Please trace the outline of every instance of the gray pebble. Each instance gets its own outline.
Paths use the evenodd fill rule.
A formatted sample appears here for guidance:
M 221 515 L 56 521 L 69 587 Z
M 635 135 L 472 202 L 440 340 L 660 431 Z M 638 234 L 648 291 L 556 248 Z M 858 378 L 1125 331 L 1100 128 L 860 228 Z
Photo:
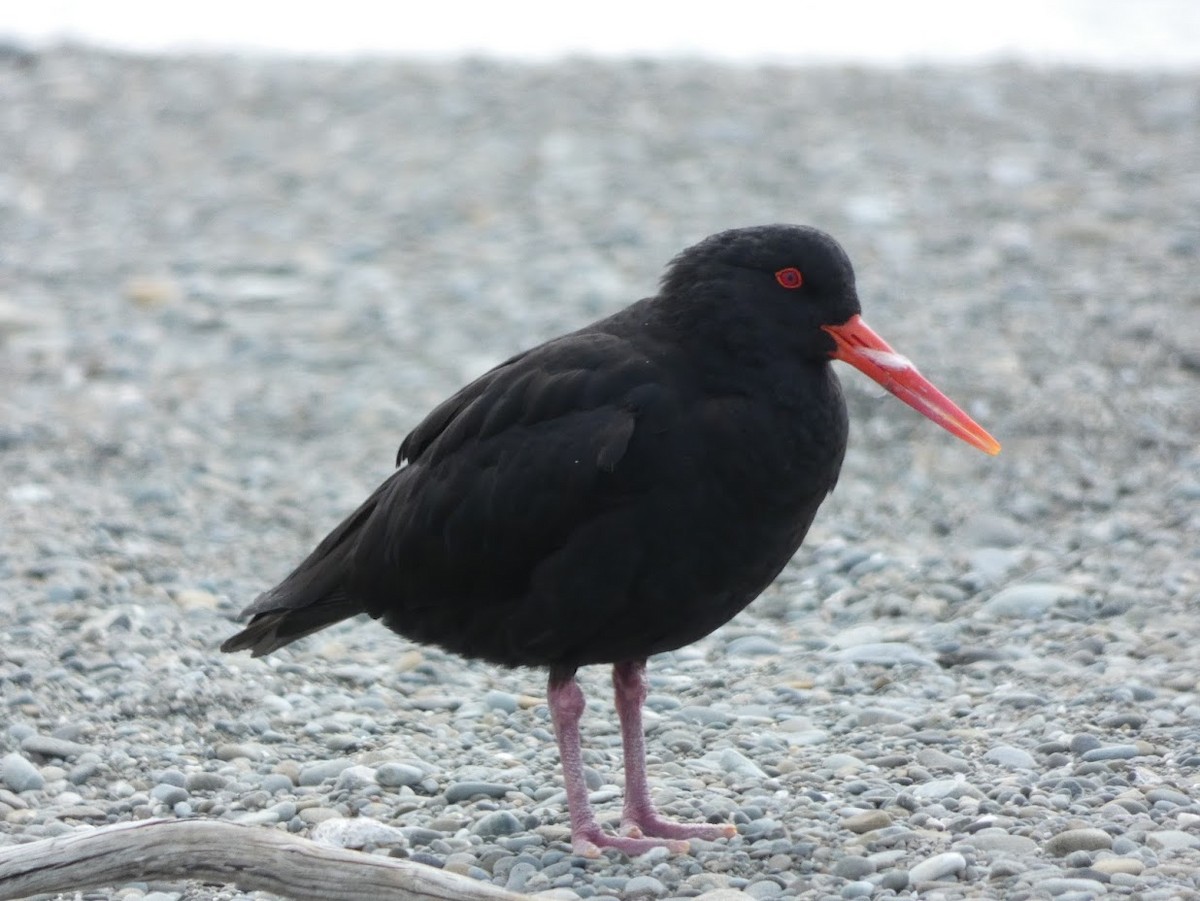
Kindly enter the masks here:
M 474 797 L 481 796 L 493 798 L 502 798 L 513 788 L 510 784 L 474 781 L 464 781 L 451 784 L 445 791 L 446 802 L 452 804 L 467 801 Z
M 640 875 L 630 879 L 625 883 L 623 895 L 626 899 L 649 898 L 659 898 L 665 896 L 667 892 L 666 886 L 655 877 L 647 875 Z
M 876 871 L 875 865 L 865 857 L 851 856 L 845 856 L 838 859 L 833 868 L 834 875 L 849 880 L 856 880 L 872 874 Z
M 14 752 L 5 756 L 0 762 L 0 780 L 11 790 L 18 793 L 26 791 L 43 789 L 45 780 L 37 768 L 20 754 Z
M 1187 849 L 1200 847 L 1200 835 L 1179 830 L 1158 830 L 1147 833 L 1146 838 L 1146 844 L 1150 847 L 1160 851 L 1178 851 L 1182 849 Z
M 1079 733 L 1072 737 L 1069 743 L 1069 748 L 1073 753 L 1081 755 L 1101 747 L 1103 743 L 1096 736 L 1086 733 Z
M 970 763 L 962 758 L 950 755 L 936 748 L 927 747 L 922 749 L 917 753 L 916 760 L 920 765 L 932 770 L 945 770 L 957 773 L 964 773 L 970 770 Z
M 389 787 L 411 786 L 419 784 L 425 777 L 424 772 L 417 767 L 402 763 L 394 762 L 390 762 L 380 765 L 375 772 L 375 778 L 379 785 Z
M 471 833 L 487 838 L 493 838 L 499 836 L 513 835 L 525 829 L 523 824 L 512 812 L 505 810 L 488 813 L 471 827 Z
M 534 863 L 521 861 L 514 864 L 508 873 L 505 887 L 509 892 L 524 893 L 528 883 L 538 871 Z
M 1130 759 L 1144 754 L 1136 745 L 1128 744 L 1106 746 L 1092 749 L 1082 754 L 1082 759 L 1086 762 L 1105 760 Z
M 1033 769 L 1035 765 L 1035 760 L 1028 752 L 1022 749 L 1006 745 L 1001 745 L 989 749 L 983 756 L 985 760 L 998 764 L 1008 769 Z
M 745 778 L 756 779 L 766 779 L 766 773 L 753 761 L 734 748 L 725 748 L 705 756 L 706 760 L 714 760 L 724 772 Z
M 1001 828 L 989 828 L 980 831 L 969 837 L 970 844 L 978 850 L 996 854 L 1004 854 L 1020 857 L 1032 855 L 1037 851 L 1037 843 L 1032 839 L 1026 836 L 1011 834 Z
M 734 717 L 729 711 L 718 709 L 708 706 L 684 706 L 672 712 L 671 718 L 704 725 L 728 725 Z
M 186 789 L 169 783 L 161 783 L 153 787 L 150 792 L 151 797 L 171 807 L 176 804 L 188 800 L 189 794 Z
M 226 778 L 217 774 L 203 771 L 188 773 L 184 787 L 191 793 L 219 791 L 225 787 L 228 781 Z
M 22 751 L 44 757 L 71 760 L 92 750 L 89 746 L 75 742 L 49 736 L 35 734 L 22 739 L 20 746 Z
M 336 779 L 335 784 L 336 789 L 346 791 L 361 791 L 367 787 L 376 785 L 375 770 L 370 767 L 362 765 L 352 765 L 341 770 Z
M 1081 850 L 1093 851 L 1111 848 L 1113 841 L 1112 837 L 1102 829 L 1094 828 L 1078 828 L 1063 831 L 1051 837 L 1043 843 L 1043 849 L 1047 854 L 1058 857 L 1063 857 L 1074 851 Z
M 873 809 L 845 817 L 841 822 L 842 827 L 857 834 L 862 834 L 889 826 L 892 822 L 892 816 L 884 810 Z
M 999 618 L 1037 619 L 1042 617 L 1054 606 L 1064 600 L 1076 597 L 1078 592 L 1070 586 L 1049 583 L 1028 583 L 1004 588 L 984 604 L 980 611 L 981 615 Z
M 783 892 L 783 887 L 771 879 L 761 879 L 751 883 L 745 887 L 744 892 L 757 901 L 765 901 L 780 897 Z
M 911 879 L 909 872 L 898 868 L 887 871 L 881 874 L 878 880 L 879 887 L 883 889 L 898 892 L 904 891 L 909 886 Z
M 317 786 L 330 779 L 334 779 L 353 764 L 349 759 L 337 758 L 309 763 L 300 770 L 298 784 L 302 786 Z
M 856 663 L 862 665 L 890 666 L 911 665 L 926 667 L 937 667 L 936 661 L 909 644 L 898 642 L 873 642 L 849 647 L 837 652 L 834 657 L 840 661 Z
M 70 769 L 68 773 L 68 780 L 73 784 L 78 786 L 86 783 L 102 771 L 99 761 L 87 761 L 79 763 Z
M 1101 881 L 1084 878 L 1051 877 L 1037 880 L 1037 888 L 1051 896 L 1058 896 L 1070 893 L 1077 893 L 1082 897 L 1093 898 L 1107 893 L 1107 888 Z
M 399 829 L 369 817 L 344 818 L 335 816 L 322 819 L 312 830 L 311 837 L 316 842 L 334 847 L 360 849 L 371 845 L 378 846 L 403 845 L 405 841 L 404 833 Z
M 483 702 L 489 709 L 498 710 L 511 714 L 516 712 L 519 706 L 517 696 L 511 693 L 497 690 L 490 690 L 484 695 Z
M 920 862 L 908 870 L 909 879 L 911 883 L 917 883 L 939 881 L 962 873 L 966 868 L 966 860 L 963 855 L 957 852 L 943 852 Z
M 262 790 L 272 794 L 282 791 L 292 791 L 295 786 L 290 776 L 282 773 L 270 773 L 264 775 L 260 783 Z
M 732 656 L 752 657 L 777 655 L 782 651 L 779 643 L 766 637 L 753 635 L 746 635 L 734 639 L 726 645 L 726 653 Z
M 863 880 L 849 882 L 841 888 L 840 893 L 841 897 L 848 899 L 869 897 L 875 892 L 876 887 L 872 882 Z
M 1163 803 L 1172 806 L 1186 806 L 1192 803 L 1192 799 L 1185 793 L 1166 787 L 1160 787 L 1149 790 L 1146 794 L 1146 798 L 1150 803 L 1155 804 Z

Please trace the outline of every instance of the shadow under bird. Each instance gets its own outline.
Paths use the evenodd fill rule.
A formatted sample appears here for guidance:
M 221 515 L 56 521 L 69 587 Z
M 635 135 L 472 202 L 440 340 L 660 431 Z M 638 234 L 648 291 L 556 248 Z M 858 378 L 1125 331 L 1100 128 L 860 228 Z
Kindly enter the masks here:
M 658 846 L 686 852 L 689 839 L 732 837 L 733 825 L 671 823 L 656 812 L 647 779 L 642 721 L 647 657 L 692 643 L 731 619 L 767 587 L 801 545 L 818 508 L 837 481 L 847 443 L 848 415 L 831 359 L 850 363 L 950 433 L 992 455 L 1000 445 L 863 322 L 850 260 L 834 238 L 809 226 L 773 225 L 722 231 L 683 251 L 670 263 L 657 294 L 585 327 L 517 354 L 467 385 L 431 412 L 401 443 L 395 472 L 278 585 L 262 594 L 243 613 L 253 619 L 221 649 L 264 654 L 363 612 L 410 639 L 497 664 L 547 668 L 549 708 L 561 757 L 574 849 L 592 857 L 609 847 L 633 856 Z M 590 806 L 583 770 L 579 724 L 586 703 L 574 674 L 588 664 L 611 664 L 624 753 L 626 790 L 620 834 L 603 831 Z

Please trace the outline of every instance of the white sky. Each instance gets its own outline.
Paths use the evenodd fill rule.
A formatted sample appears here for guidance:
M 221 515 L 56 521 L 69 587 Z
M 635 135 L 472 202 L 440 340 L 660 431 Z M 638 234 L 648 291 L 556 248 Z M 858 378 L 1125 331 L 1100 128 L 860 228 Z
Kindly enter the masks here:
M 1123 67 L 1163 66 L 1200 68 L 1200 0 L 750 0 L 603 0 L 587 3 L 558 0 L 343 0 L 336 2 L 212 0 L 196 3 L 130 0 L 9 0 L 0 4 L 0 37 L 38 44 L 65 39 L 138 50 L 247 49 L 326 54 L 374 53 L 437 56 L 476 52 L 497 56 L 545 59 L 576 51 L 596 55 L 692 55 L 739 60 L 902 62 L 918 60 L 958 62 L 1002 57 Z

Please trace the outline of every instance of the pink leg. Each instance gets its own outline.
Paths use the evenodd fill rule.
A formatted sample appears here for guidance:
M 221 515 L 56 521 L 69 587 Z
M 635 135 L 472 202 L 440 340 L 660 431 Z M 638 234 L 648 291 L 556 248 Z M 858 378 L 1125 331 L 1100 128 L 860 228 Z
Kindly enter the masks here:
M 621 724 L 626 780 L 622 825 L 626 834 L 635 838 L 646 836 L 684 842 L 692 838 L 708 840 L 736 836 L 736 827 L 731 824 L 682 824 L 664 820 L 657 811 L 651 798 L 646 768 L 642 710 L 647 693 L 644 660 L 615 663 L 613 670 L 616 707 Z
M 599 857 L 602 848 L 612 848 L 630 856 L 636 856 L 663 845 L 678 853 L 686 852 L 687 842 L 610 835 L 603 831 L 596 819 L 588 798 L 588 791 L 583 771 L 579 722 L 585 707 L 585 700 L 572 671 L 564 673 L 552 669 L 549 680 L 548 702 L 559 748 L 569 811 L 574 852 L 587 857 Z

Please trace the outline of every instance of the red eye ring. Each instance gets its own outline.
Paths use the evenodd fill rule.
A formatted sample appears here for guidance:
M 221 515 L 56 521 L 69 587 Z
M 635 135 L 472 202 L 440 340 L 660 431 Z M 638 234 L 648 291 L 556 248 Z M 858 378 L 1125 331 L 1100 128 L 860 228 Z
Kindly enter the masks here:
M 783 287 L 787 289 L 796 289 L 802 286 L 803 282 L 803 277 L 800 271 L 794 267 L 788 267 L 775 272 L 776 281 Z

